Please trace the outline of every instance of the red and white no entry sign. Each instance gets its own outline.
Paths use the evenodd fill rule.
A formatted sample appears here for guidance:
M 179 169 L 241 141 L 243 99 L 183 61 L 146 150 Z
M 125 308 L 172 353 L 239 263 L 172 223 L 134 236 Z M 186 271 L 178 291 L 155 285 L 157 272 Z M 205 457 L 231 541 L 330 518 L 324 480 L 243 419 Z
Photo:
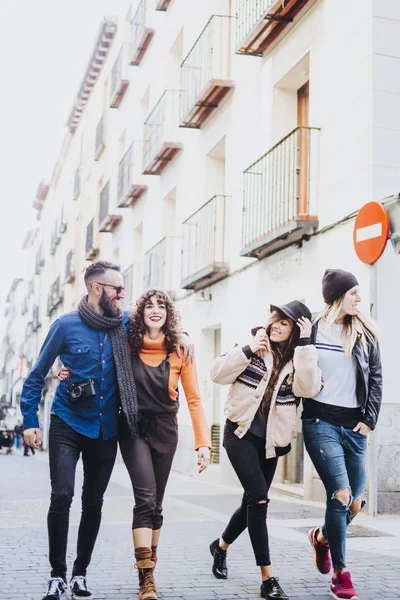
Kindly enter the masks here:
M 363 263 L 372 264 L 377 261 L 384 251 L 390 232 L 390 225 L 389 216 L 384 206 L 377 202 L 372 201 L 364 205 L 360 210 L 356 218 L 353 233 L 353 243 L 358 257 Z

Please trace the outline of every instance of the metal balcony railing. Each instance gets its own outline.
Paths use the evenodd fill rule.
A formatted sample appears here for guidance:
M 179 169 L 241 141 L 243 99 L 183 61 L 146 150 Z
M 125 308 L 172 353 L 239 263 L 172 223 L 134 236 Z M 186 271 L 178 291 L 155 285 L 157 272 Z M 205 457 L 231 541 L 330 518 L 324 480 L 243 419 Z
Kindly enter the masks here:
M 147 6 L 148 0 L 141 0 L 131 23 L 131 60 L 130 64 L 137 66 L 140 64 L 154 34 L 154 29 L 147 26 Z
M 143 263 L 134 263 L 122 273 L 125 287 L 125 297 L 122 303 L 124 310 L 131 310 L 134 306 L 136 301 L 143 292 Z
M 177 140 L 179 133 L 179 91 L 171 90 L 166 90 L 161 97 L 149 115 L 144 124 L 143 159 L 143 174 L 149 174 L 160 175 L 181 149 L 183 145 Z
M 99 160 L 104 150 L 105 146 L 104 120 L 104 117 L 101 117 L 96 129 L 95 146 L 95 160 Z
M 32 330 L 36 332 L 41 326 L 40 319 L 39 311 L 39 307 L 40 306 L 36 305 L 33 307 L 32 320 Z
M 268 47 L 279 35 L 294 19 L 298 12 L 309 2 L 314 0 L 237 0 L 237 23 L 236 32 L 237 52 L 241 54 L 245 54 L 261 56 Z
M 219 195 L 212 198 L 182 224 L 182 274 L 181 287 L 185 289 L 199 289 L 226 277 L 229 272 L 229 265 L 225 260 L 224 253 L 226 196 Z
M 170 5 L 171 0 L 156 0 L 156 10 L 159 11 L 164 11 L 164 12 L 168 9 L 169 3 Z
M 75 172 L 74 179 L 74 183 L 73 200 L 77 200 L 78 196 L 79 198 L 81 183 L 81 171 L 80 166 L 78 166 Z
M 129 85 L 129 82 L 127 70 L 129 60 L 128 57 L 128 52 L 129 44 L 123 44 L 120 50 L 111 72 L 110 97 L 110 108 L 118 108 L 124 96 Z
M 94 240 L 94 218 L 89 223 L 86 230 L 85 254 L 86 260 L 91 260 L 98 254 L 99 250 Z
M 213 111 L 217 108 L 225 97 L 233 89 L 234 84 L 231 78 L 231 32 L 232 18 L 227 16 L 213 15 L 208 22 L 181 65 L 181 95 L 180 126 L 191 128 L 200 128 Z
M 314 231 L 318 225 L 317 214 L 318 153 L 319 128 L 298 127 L 244 171 L 244 192 L 242 242 L 241 255 L 260 258 L 294 242 L 301 240 L 303 236 Z
M 75 279 L 75 268 L 73 259 L 74 255 L 72 250 L 67 254 L 66 261 L 65 283 L 73 283 Z
M 165 237 L 145 253 L 143 288 L 151 288 L 155 287 L 162 288 L 174 298 L 176 287 L 174 279 L 174 270 L 176 269 L 177 257 L 177 238 L 173 237 Z
M 104 232 L 111 232 L 117 224 L 122 220 L 122 216 L 117 214 L 113 214 L 110 209 L 110 182 L 109 180 L 103 188 L 100 193 L 99 206 L 99 231 Z
M 141 169 L 142 158 L 141 151 L 141 144 L 138 142 L 133 142 L 124 155 L 119 164 L 118 175 L 118 207 L 131 207 L 137 199 L 146 191 L 147 185 L 140 183 L 140 180 L 142 176 Z
M 63 296 L 61 286 L 60 276 L 59 275 L 51 286 L 49 292 L 48 297 L 47 310 L 47 314 L 50 315 L 63 300 Z

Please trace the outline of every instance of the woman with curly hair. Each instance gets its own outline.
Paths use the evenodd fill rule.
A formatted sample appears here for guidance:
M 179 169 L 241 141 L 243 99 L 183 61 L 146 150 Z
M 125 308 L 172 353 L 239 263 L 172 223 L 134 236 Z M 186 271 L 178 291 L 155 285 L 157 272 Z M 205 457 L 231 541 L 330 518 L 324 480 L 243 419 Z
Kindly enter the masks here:
M 204 414 L 194 361 L 188 364 L 175 352 L 180 342 L 179 316 L 170 297 L 163 290 L 152 289 L 145 292 L 138 300 L 131 317 L 129 336 L 138 400 L 138 418 L 139 438 L 133 439 L 121 426 L 120 443 L 121 453 L 131 479 L 135 499 L 132 528 L 136 562 L 139 578 L 139 600 L 149 600 L 158 598 L 154 577 L 154 570 L 157 560 L 157 548 L 163 519 L 162 510 L 163 498 L 178 440 L 177 414 L 179 407 L 178 381 L 182 383 L 191 416 L 200 473 L 209 465 L 211 442 L 209 430 Z

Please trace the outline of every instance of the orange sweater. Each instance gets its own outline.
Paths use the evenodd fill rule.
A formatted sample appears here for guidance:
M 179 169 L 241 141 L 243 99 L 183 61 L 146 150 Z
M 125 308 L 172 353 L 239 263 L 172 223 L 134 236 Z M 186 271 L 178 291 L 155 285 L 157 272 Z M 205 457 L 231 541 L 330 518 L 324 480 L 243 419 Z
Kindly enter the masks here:
M 196 366 L 194 362 L 187 364 L 183 362 L 181 357 L 180 359 L 175 351 L 170 355 L 170 376 L 168 390 L 171 401 L 176 401 L 178 396 L 178 383 L 180 377 L 181 380 L 191 417 L 194 434 L 196 451 L 199 447 L 207 447 L 211 448 L 211 440 L 209 428 L 205 417 L 199 389 Z M 143 338 L 143 344 L 138 356 L 147 366 L 156 367 L 166 358 L 165 339 L 165 335 L 163 334 L 155 340 L 150 339 L 146 334 Z

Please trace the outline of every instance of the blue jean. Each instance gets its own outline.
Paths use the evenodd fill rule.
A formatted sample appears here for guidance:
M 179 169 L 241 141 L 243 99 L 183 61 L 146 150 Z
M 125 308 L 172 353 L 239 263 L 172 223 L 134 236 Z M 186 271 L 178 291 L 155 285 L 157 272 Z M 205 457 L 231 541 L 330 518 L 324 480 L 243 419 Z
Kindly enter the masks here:
M 346 546 L 346 527 L 351 521 L 350 504 L 355 500 L 363 497 L 366 481 L 367 447 L 367 437 L 358 432 L 354 432 L 352 429 L 330 424 L 317 418 L 303 420 L 303 436 L 306 449 L 325 487 L 327 498 L 325 518 L 325 523 L 322 528 L 322 533 L 329 543 L 333 567 L 340 570 L 346 566 L 345 558 Z M 340 501 L 335 495 L 339 490 L 348 489 L 350 493 L 350 501 L 348 505 Z
M 19 449 L 22 447 L 22 435 L 20 434 L 16 434 L 15 437 L 16 448 Z

